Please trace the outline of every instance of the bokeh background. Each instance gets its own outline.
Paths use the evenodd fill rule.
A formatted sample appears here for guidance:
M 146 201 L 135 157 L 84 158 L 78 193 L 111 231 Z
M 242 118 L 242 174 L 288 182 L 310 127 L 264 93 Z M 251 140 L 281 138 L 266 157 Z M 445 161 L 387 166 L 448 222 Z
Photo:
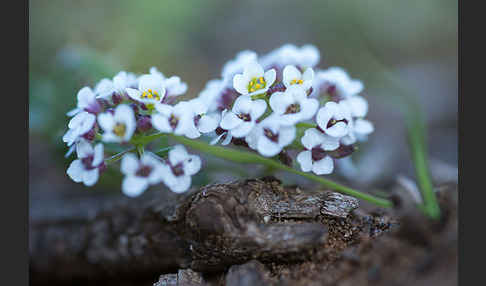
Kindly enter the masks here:
M 357 168 L 346 176 L 332 175 L 338 180 L 365 190 L 384 189 L 402 176 L 414 179 L 413 167 L 407 143 L 403 116 L 398 112 L 396 97 L 405 96 L 415 99 L 423 109 L 428 130 L 427 136 L 432 176 L 436 182 L 457 180 L 458 22 L 457 0 L 363 1 L 359 0 L 249 1 L 206 0 L 202 1 L 155 0 L 140 1 L 122 0 L 90 1 L 56 0 L 30 0 L 29 49 L 29 172 L 31 204 L 49 195 L 75 196 L 79 194 L 113 193 L 120 196 L 121 175 L 118 170 L 108 171 L 95 186 L 89 189 L 70 180 L 64 172 L 73 158 L 64 159 L 67 149 L 61 138 L 67 128 L 68 117 L 64 114 L 75 106 L 77 91 L 85 85 L 93 86 L 103 77 L 113 77 L 120 69 L 142 74 L 154 65 L 166 75 L 179 75 L 189 86 L 187 97 L 195 97 L 209 79 L 218 77 L 224 63 L 235 56 L 238 51 L 250 49 L 263 54 L 288 42 L 299 45 L 310 43 L 318 47 L 322 53 L 319 67 L 340 66 L 365 83 L 365 95 L 370 103 L 369 119 L 374 122 L 376 130 L 353 158 Z M 258 168 L 249 168 L 205 157 L 204 169 L 195 179 L 194 186 L 241 177 L 257 176 L 264 172 Z M 279 177 L 289 183 L 310 184 L 287 174 Z M 384 70 L 398 80 L 392 84 L 384 75 Z M 406 88 L 408 92 L 404 95 L 396 84 Z M 162 184 L 151 189 L 166 191 Z

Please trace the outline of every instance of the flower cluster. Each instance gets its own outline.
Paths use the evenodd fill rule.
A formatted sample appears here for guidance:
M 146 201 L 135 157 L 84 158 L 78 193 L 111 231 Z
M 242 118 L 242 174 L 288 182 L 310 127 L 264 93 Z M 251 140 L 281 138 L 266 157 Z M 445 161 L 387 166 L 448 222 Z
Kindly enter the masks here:
M 122 190 L 127 196 L 138 196 L 151 185 L 163 183 L 174 192 L 185 192 L 191 187 L 191 177 L 201 169 L 201 161 L 198 156 L 189 154 L 182 145 L 164 146 L 165 154 L 147 151 L 150 137 L 168 134 L 195 139 L 204 135 L 210 139 L 212 145 L 219 143 L 223 145 L 233 144 L 253 150 L 266 157 L 274 157 L 291 166 L 295 158 L 303 172 L 313 172 L 318 175 L 329 174 L 334 170 L 334 160 L 350 155 L 355 149 L 356 142 L 366 140 L 367 135 L 374 131 L 372 123 L 364 119 L 368 110 L 367 100 L 361 95 L 363 84 L 358 80 L 351 79 L 343 69 L 334 67 L 323 70 L 315 68 L 320 58 L 319 51 L 314 46 L 308 45 L 300 47 L 288 44 L 260 57 L 254 51 L 243 51 L 224 65 L 220 78 L 209 81 L 197 97 L 190 100 L 178 100 L 178 96 L 187 92 L 187 86 L 178 76 L 166 77 L 153 66 L 147 74 L 137 75 L 122 71 L 110 79 L 103 79 L 92 88 L 84 87 L 77 93 L 77 107 L 66 114 L 71 117 L 63 140 L 70 148 L 67 157 L 75 150 L 78 158 L 71 163 L 66 173 L 76 182 L 82 182 L 87 186 L 94 185 L 108 164 L 121 158 L 121 171 L 124 175 Z M 112 143 L 127 150 L 109 157 L 104 157 Z
M 297 152 L 296 159 L 302 171 L 320 175 L 332 173 L 335 160 L 351 155 L 357 142 L 366 140 L 367 136 L 374 130 L 373 124 L 364 118 L 368 111 L 368 102 L 361 94 L 364 88 L 362 81 L 351 79 L 343 68 L 333 67 L 324 70 L 315 68 L 321 58 L 318 49 L 310 44 L 300 47 L 288 44 L 260 57 L 254 51 L 242 51 L 224 66 L 220 78 L 209 81 L 199 97 L 210 103 L 210 111 L 221 111 L 221 121 L 217 130 L 218 136 L 212 143 L 220 141 L 223 146 L 231 143 L 248 147 L 267 157 L 271 157 L 279 155 L 286 156 L 285 162 L 289 162 L 288 154 Z

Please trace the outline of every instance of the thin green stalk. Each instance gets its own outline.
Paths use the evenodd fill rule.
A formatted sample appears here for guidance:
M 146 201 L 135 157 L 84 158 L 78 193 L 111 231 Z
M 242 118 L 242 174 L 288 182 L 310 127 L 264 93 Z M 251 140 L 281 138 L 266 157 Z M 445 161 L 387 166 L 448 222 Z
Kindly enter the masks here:
M 391 207 L 392 203 L 388 200 L 363 193 L 353 189 L 315 175 L 308 173 L 302 172 L 282 164 L 274 160 L 260 156 L 254 153 L 226 148 L 219 146 L 213 146 L 198 140 L 193 140 L 180 136 L 170 135 L 171 138 L 193 149 L 224 159 L 239 163 L 246 163 L 261 164 L 271 168 L 282 170 L 302 176 L 319 183 L 324 186 L 328 187 L 339 192 L 370 202 L 383 207 Z
M 108 165 L 116 162 L 122 158 L 124 154 L 125 154 L 134 150 L 135 150 L 135 148 L 131 148 L 124 151 L 118 153 L 106 159 L 105 160 L 105 164 L 107 164 Z

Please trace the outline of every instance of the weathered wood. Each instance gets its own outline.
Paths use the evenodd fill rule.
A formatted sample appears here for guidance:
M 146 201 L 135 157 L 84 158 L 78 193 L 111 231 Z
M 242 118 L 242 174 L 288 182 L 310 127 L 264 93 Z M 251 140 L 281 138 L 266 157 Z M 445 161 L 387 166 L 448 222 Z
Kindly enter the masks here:
M 31 217 L 30 228 L 30 269 L 32 278 L 44 281 L 64 281 L 74 279 L 89 280 L 115 277 L 122 280 L 124 275 L 146 277 L 162 273 L 175 273 L 178 269 L 191 268 L 196 271 L 207 272 L 222 271 L 235 264 L 240 264 L 253 259 L 270 262 L 297 261 L 308 259 L 314 249 L 322 248 L 328 235 L 327 228 L 318 218 L 325 216 L 344 217 L 357 206 L 357 199 L 328 192 L 314 191 L 304 191 L 294 187 L 284 188 L 280 182 L 272 178 L 207 186 L 190 194 L 179 196 L 156 192 L 137 200 L 121 199 L 106 203 L 92 204 L 100 207 L 86 210 L 90 215 L 76 208 L 76 205 L 90 206 L 89 199 L 65 203 L 76 210 L 58 217 L 54 215 L 48 216 Z

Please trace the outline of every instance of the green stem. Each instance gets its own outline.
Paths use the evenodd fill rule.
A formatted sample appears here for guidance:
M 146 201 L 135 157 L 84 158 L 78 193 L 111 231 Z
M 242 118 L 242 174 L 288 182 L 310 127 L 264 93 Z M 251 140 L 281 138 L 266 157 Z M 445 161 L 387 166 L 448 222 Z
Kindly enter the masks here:
M 105 164 L 108 165 L 109 165 L 116 162 L 122 158 L 124 154 L 125 154 L 134 150 L 135 150 L 135 148 L 131 148 L 124 151 L 118 153 L 106 159 L 105 160 Z
M 180 136 L 170 135 L 171 138 L 195 150 L 199 151 L 221 158 L 239 163 L 246 163 L 261 164 L 271 168 L 282 170 L 302 176 L 319 183 L 334 190 L 375 204 L 384 207 L 391 207 L 392 203 L 388 200 L 372 196 L 358 191 L 323 178 L 309 173 L 302 172 L 282 164 L 274 160 L 260 156 L 254 153 L 226 148 L 219 146 L 213 146 L 198 140 L 193 140 Z

